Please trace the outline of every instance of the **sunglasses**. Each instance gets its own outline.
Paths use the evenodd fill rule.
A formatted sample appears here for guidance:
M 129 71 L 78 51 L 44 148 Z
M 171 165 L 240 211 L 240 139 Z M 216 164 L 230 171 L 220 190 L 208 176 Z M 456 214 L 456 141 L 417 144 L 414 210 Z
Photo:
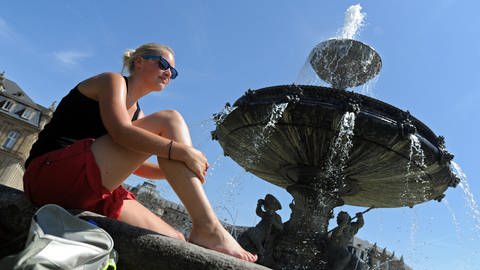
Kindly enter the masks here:
M 169 64 L 167 60 L 161 56 L 153 55 L 143 55 L 142 58 L 147 59 L 159 59 L 158 64 L 159 68 L 163 70 L 165 70 L 170 69 L 171 73 L 171 79 L 175 79 L 178 75 L 178 71 L 173 67 Z

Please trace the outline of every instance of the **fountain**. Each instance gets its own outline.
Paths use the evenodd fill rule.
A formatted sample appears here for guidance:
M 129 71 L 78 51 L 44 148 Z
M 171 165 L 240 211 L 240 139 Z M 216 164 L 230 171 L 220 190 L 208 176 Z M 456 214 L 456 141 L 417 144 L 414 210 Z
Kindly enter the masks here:
M 292 211 L 290 220 L 285 223 L 283 230 L 276 239 L 268 266 L 277 269 L 328 269 L 328 225 L 334 208 L 343 204 L 376 208 L 409 207 L 432 200 L 441 200 L 447 188 L 456 186 L 459 180 L 449 167 L 453 157 L 446 149 L 443 137 L 435 135 L 428 127 L 409 113 L 376 99 L 349 91 L 345 89 L 363 84 L 377 75 L 381 68 L 381 59 L 373 48 L 359 41 L 348 38 L 337 38 L 322 42 L 313 49 L 307 60 L 319 77 L 333 86 L 327 87 L 308 85 L 279 85 L 256 90 L 249 90 L 232 105 L 226 104 L 227 113 L 215 115 L 217 127 L 211 134 L 222 146 L 225 155 L 230 157 L 249 172 L 273 184 L 286 189 L 295 199 L 290 206 Z

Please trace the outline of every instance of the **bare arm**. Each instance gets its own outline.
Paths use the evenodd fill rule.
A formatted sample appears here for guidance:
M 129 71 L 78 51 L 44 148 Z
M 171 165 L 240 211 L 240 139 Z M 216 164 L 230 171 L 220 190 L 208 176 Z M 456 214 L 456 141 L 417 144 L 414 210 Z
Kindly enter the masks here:
M 141 128 L 133 125 L 127 109 L 126 100 L 127 93 L 124 79 L 120 74 L 114 73 L 104 73 L 88 81 L 86 87 L 93 89 L 100 106 L 100 113 L 105 127 L 114 142 L 134 151 L 155 155 L 161 158 L 168 158 L 169 147 L 170 139 L 163 137 Z M 202 182 L 204 181 L 204 169 L 207 161 L 204 155 L 199 151 L 188 145 L 177 142 L 173 144 L 171 159 L 183 162 L 197 175 Z M 139 169 L 145 167 L 141 166 Z
M 165 179 L 166 177 L 164 173 L 160 167 L 159 167 L 157 162 L 152 162 L 146 161 L 136 169 L 133 173 L 138 176 L 150 179 Z M 142 110 L 141 109 L 139 113 L 137 119 L 141 119 L 145 116 Z
M 150 179 L 165 179 L 166 177 L 164 173 L 158 165 L 158 163 L 155 163 L 146 161 L 134 171 L 134 174 L 139 176 L 142 177 Z

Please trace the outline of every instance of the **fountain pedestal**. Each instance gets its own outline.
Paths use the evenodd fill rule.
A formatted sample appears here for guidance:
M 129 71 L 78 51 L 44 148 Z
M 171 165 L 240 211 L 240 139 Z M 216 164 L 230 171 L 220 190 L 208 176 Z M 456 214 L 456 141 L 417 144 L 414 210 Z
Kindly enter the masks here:
M 302 228 L 302 234 L 308 235 L 312 234 L 326 236 L 328 228 L 328 222 L 332 215 L 332 208 L 343 205 L 343 201 L 337 194 L 332 191 L 319 190 L 312 186 L 301 185 L 297 185 L 293 185 L 287 188 L 287 191 L 293 196 L 294 201 L 291 205 L 292 212 L 289 226 L 297 228 Z
M 274 269 L 327 269 L 327 255 L 325 251 L 325 247 L 328 239 L 328 224 L 333 212 L 333 208 L 344 204 L 341 198 L 333 191 L 320 190 L 312 186 L 297 184 L 288 187 L 287 190 L 293 196 L 294 200 L 290 205 L 292 211 L 290 220 L 285 223 L 285 228 L 283 233 L 277 240 L 273 253 Z

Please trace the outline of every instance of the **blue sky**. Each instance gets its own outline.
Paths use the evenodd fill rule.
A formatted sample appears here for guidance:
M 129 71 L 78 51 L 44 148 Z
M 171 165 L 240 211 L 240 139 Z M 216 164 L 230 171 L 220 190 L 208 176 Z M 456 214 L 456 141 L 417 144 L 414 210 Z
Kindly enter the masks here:
M 478 269 L 480 230 L 480 216 L 476 200 L 480 193 L 478 155 L 480 151 L 478 118 L 480 45 L 480 31 L 479 2 L 471 0 L 459 1 L 450 0 L 314 1 L 152 1 L 141 0 L 133 1 L 18 1 L 2 5 L 0 11 L 0 71 L 5 70 L 7 78 L 16 82 L 38 103 L 47 107 L 83 79 L 104 71 L 120 71 L 123 50 L 148 42 L 166 43 L 175 49 L 179 77 L 160 93 L 151 95 L 140 102 L 146 114 L 163 109 L 175 109 L 181 112 L 190 125 L 195 146 L 206 153 L 212 166 L 205 188 L 220 217 L 236 224 L 253 226 L 259 220 L 255 215 L 256 200 L 271 192 L 280 199 L 284 207 L 281 214 L 285 222 L 289 216 L 288 205 L 291 199 L 289 194 L 246 172 L 223 154 L 218 142 L 210 140 L 210 131 L 215 129 L 211 120 L 212 114 L 221 111 L 226 102 L 233 102 L 247 90 L 295 82 L 311 49 L 318 43 L 337 35 L 342 26 L 346 9 L 351 5 L 360 4 L 366 14 L 365 25 L 359 33 L 357 39 L 374 47 L 382 57 L 383 65 L 380 74 L 368 88 L 370 95 L 404 110 L 408 110 L 436 133 L 445 137 L 447 147 L 467 176 L 470 197 L 459 187 L 447 191 L 445 201 L 424 203 L 413 208 L 377 209 L 365 214 L 366 224 L 357 236 L 394 251 L 396 255 L 404 255 L 406 262 L 415 269 Z M 167 186 L 162 184 L 159 188 L 168 199 L 177 200 Z M 342 207 L 353 214 L 362 208 Z M 132 176 L 128 183 L 138 183 L 141 179 Z

